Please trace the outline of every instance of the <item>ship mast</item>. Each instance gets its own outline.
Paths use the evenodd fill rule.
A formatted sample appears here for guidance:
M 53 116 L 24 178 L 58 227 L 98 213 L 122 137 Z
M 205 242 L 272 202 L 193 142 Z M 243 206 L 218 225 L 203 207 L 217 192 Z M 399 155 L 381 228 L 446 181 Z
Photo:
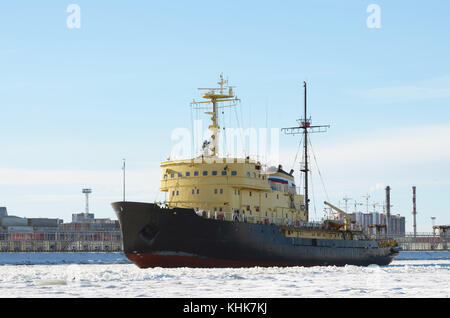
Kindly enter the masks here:
M 307 113 L 307 86 L 305 81 L 303 82 L 304 88 L 304 117 L 305 121 L 304 121 L 303 125 L 305 129 L 303 129 L 304 135 L 304 158 L 305 162 L 304 169 L 301 169 L 302 172 L 304 172 L 305 184 L 305 189 L 304 187 L 305 195 L 305 209 L 308 216 L 309 218 L 309 207 L 308 186 L 308 170 L 309 172 L 308 165 L 308 129 L 305 127 L 311 123 L 306 123 Z
M 207 127 L 212 132 L 211 139 L 212 144 L 210 148 L 211 152 L 211 156 L 217 157 L 219 152 L 219 139 L 218 141 L 220 128 L 217 121 L 218 117 L 218 109 L 220 108 L 234 106 L 236 101 L 237 102 L 241 100 L 234 96 L 233 87 L 228 85 L 228 80 L 224 80 L 222 74 L 220 74 L 220 80 L 217 84 L 221 87 L 215 88 L 199 88 L 199 90 L 209 90 L 202 97 L 209 100 L 196 102 L 195 100 L 190 104 L 196 109 L 200 109 L 211 110 L 210 107 L 205 107 L 200 104 L 212 103 L 212 110 L 204 113 L 211 115 L 212 124 Z M 219 105 L 223 102 L 232 102 L 228 105 Z M 226 89 L 229 92 L 225 93 Z
M 304 117 L 296 121 L 301 125 L 296 127 L 281 128 L 287 134 L 295 135 L 298 134 L 303 133 L 304 139 L 304 165 L 300 171 L 304 173 L 304 194 L 305 210 L 307 218 L 309 218 L 309 206 L 308 179 L 308 172 L 310 171 L 308 165 L 308 133 L 325 132 L 329 125 L 319 126 L 311 126 L 311 117 L 307 118 L 307 85 L 305 81 L 303 82 L 304 92 Z

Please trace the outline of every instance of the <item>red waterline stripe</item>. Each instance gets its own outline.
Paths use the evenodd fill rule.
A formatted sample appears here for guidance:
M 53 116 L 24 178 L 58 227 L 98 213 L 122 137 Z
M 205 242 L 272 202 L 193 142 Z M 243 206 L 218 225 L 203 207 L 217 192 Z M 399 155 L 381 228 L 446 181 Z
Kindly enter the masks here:
M 270 262 L 242 261 L 217 259 L 211 258 L 204 258 L 192 256 L 169 255 L 151 254 L 125 254 L 127 258 L 141 268 L 158 267 L 170 268 L 179 267 L 215 268 L 236 267 L 274 267 L 303 266 L 315 266 L 315 264 L 292 263 Z

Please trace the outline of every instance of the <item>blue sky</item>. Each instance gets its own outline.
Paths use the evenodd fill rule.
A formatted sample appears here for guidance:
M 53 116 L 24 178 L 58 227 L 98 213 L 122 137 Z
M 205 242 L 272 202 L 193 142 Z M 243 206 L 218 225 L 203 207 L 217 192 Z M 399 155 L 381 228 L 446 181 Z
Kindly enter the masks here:
M 443 1 L 420 2 L 416 1 L 228 1 L 220 4 L 207 1 L 5 1 L 0 2 L 0 128 L 0 205 L 7 205 L 10 214 L 25 216 L 59 217 L 69 222 L 71 214 L 84 210 L 83 187 L 92 187 L 91 207 L 96 216 L 115 218 L 109 203 L 121 199 L 121 160 L 126 157 L 129 174 L 128 199 L 152 201 L 158 198 L 159 162 L 166 158 L 174 144 L 171 134 L 175 127 L 191 128 L 189 102 L 198 97 L 197 88 L 213 86 L 221 73 L 228 77 L 241 99 L 242 123 L 244 127 L 266 127 L 266 112 L 268 127 L 291 127 L 301 115 L 303 96 L 301 85 L 305 79 L 308 83 L 308 101 L 313 122 L 332 125 L 327 133 L 313 136 L 314 147 L 330 200 L 336 203 L 346 195 L 363 202 L 362 195 L 369 193 L 374 202 L 383 202 L 385 185 L 391 185 L 393 211 L 406 217 L 407 230 L 411 230 L 411 186 L 418 186 L 418 231 L 430 231 L 431 216 L 437 217 L 437 223 L 450 223 L 447 199 L 450 194 L 450 41 L 450 3 Z M 295 155 L 298 138 L 280 135 L 280 151 L 287 166 Z M 67 7 L 73 3 L 80 6 L 81 28 L 67 28 Z M 371 14 L 365 11 L 370 4 L 378 4 L 381 10 L 381 28 L 368 28 L 366 21 Z M 317 217 L 321 216 L 323 196 L 319 180 L 315 178 Z

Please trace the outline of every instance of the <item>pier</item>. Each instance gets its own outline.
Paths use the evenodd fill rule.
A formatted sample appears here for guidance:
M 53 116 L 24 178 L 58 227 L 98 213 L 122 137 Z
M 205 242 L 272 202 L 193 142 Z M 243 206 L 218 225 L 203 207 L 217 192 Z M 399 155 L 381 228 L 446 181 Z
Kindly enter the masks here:
M 438 237 L 430 236 L 428 233 L 424 235 L 420 235 L 418 232 L 415 237 L 413 236 L 407 236 L 394 238 L 402 248 L 402 250 L 407 251 L 439 251 L 450 250 L 450 238 L 443 239 Z
M 396 240 L 398 244 L 402 249 L 404 251 L 441 251 L 450 250 L 450 237 L 446 236 L 438 236 L 433 233 L 421 232 L 414 233 L 407 233 L 402 236 L 389 236 L 390 239 Z M 385 238 L 385 236 L 381 235 L 376 238 Z

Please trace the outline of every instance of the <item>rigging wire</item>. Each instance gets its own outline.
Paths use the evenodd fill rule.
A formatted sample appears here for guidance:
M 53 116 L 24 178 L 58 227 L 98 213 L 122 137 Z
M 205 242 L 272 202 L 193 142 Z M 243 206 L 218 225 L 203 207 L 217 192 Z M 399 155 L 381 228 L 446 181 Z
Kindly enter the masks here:
M 245 122 L 244 119 L 243 111 L 243 107 L 241 105 L 240 109 L 242 125 L 240 130 L 240 134 L 242 145 L 243 156 L 245 157 L 247 156 L 245 139 L 244 134 L 243 136 Z
M 231 141 L 227 139 L 226 140 L 226 144 L 224 141 L 224 149 L 226 149 L 226 157 L 228 158 L 231 154 L 231 152 L 229 148 L 231 145 L 230 146 Z M 227 110 L 228 118 L 228 127 L 232 129 L 232 113 L 231 109 L 229 110 Z M 224 137 L 228 132 L 228 130 L 224 130 Z M 225 116 L 224 114 L 224 118 L 225 120 Z
M 217 118 L 219 129 L 218 139 L 219 147 L 219 151 L 221 151 L 222 152 L 224 157 L 225 157 L 225 153 L 223 147 L 224 147 L 225 137 L 226 121 L 225 114 L 225 110 L 223 109 L 217 111 L 221 113 L 221 116 L 218 115 Z
M 297 161 L 298 154 L 300 150 L 301 146 L 303 143 L 303 135 L 302 135 L 298 146 L 297 153 L 296 153 L 292 166 L 291 170 L 292 169 L 294 169 L 296 161 Z
M 265 117 L 266 116 L 265 120 L 266 126 L 266 135 L 267 137 L 268 127 L 268 103 L 266 99 Z M 266 140 L 266 144 L 264 148 L 265 148 L 264 158 L 263 162 L 265 162 L 267 164 L 268 159 L 267 158 L 268 153 L 267 152 L 267 138 Z
M 303 167 L 302 166 L 302 165 L 305 161 L 305 155 L 303 151 L 302 154 L 302 161 L 299 163 L 300 167 L 300 185 L 299 194 L 301 193 L 302 189 L 304 189 L 305 184 L 304 183 L 304 177 L 303 179 L 302 175 L 304 172 L 302 173 L 301 171 Z
M 158 199 L 160 195 L 161 194 L 160 189 L 158 186 L 156 189 L 155 199 L 154 202 L 158 202 Z
M 237 112 L 236 107 L 234 107 L 234 110 L 237 123 L 238 124 L 239 136 L 241 140 L 241 144 L 243 148 L 244 152 L 245 150 L 245 145 L 243 137 L 243 128 L 241 127 Z M 241 117 L 242 115 L 242 107 L 240 103 L 239 104 L 241 111 Z M 238 157 L 240 155 L 236 153 L 236 157 Z
M 191 134 L 191 147 L 190 151 L 193 152 L 194 156 L 192 157 L 196 157 L 195 145 L 195 141 L 194 134 L 195 134 L 194 129 L 193 109 L 192 104 L 191 106 L 190 116 Z
M 313 156 L 316 166 L 318 173 L 319 176 L 322 184 L 323 189 L 327 199 L 327 201 L 331 201 L 329 199 L 328 192 L 327 194 L 325 183 L 324 183 L 322 175 L 319 168 L 318 163 L 316 158 L 315 153 L 313 149 L 311 141 L 309 139 L 309 142 Z
M 313 199 L 314 214 L 314 218 L 317 222 L 317 215 L 316 204 L 314 192 L 313 180 L 312 169 L 309 169 L 310 173 L 309 172 L 310 176 L 311 190 L 311 191 Z M 306 173 L 308 173 L 307 171 Z
M 203 137 L 197 136 L 197 135 L 199 132 L 197 128 L 199 120 L 199 109 L 195 107 L 194 106 L 195 114 L 195 118 L 194 122 L 198 123 L 195 126 L 193 122 L 193 134 L 194 142 L 193 140 L 194 146 L 194 148 L 195 158 L 198 154 L 199 156 L 199 146 L 197 143 L 198 140 Z M 196 137 L 198 138 L 195 138 Z

